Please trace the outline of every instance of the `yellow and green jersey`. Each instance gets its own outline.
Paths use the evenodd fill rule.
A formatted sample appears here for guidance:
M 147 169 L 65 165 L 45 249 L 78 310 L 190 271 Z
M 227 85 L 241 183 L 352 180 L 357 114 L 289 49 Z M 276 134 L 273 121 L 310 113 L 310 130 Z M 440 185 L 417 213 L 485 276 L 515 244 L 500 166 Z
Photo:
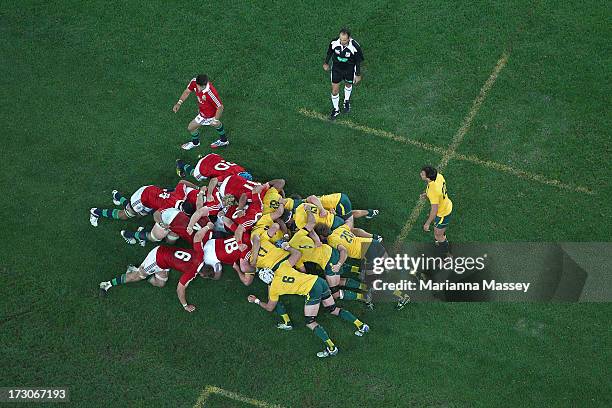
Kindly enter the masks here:
M 447 191 L 446 183 L 444 177 L 438 173 L 435 181 L 428 182 L 426 193 L 431 205 L 438 204 L 437 214 L 435 214 L 439 217 L 443 217 L 450 214 L 452 210 L 452 202 L 448 196 Z
M 289 242 L 290 246 L 298 250 L 303 254 L 297 266 L 301 266 L 305 262 L 311 262 L 315 263 L 325 270 L 331 258 L 333 249 L 329 245 L 325 244 L 319 247 L 315 247 L 315 243 L 308 235 L 308 231 L 301 229 L 295 233 Z
M 302 273 L 294 269 L 288 261 L 284 261 L 275 272 L 275 275 L 269 288 L 269 300 L 274 301 L 278 301 L 280 296 L 293 294 L 307 296 L 316 282 L 318 278 L 316 275 L 310 275 Z
M 365 255 L 373 239 L 371 238 L 356 237 L 351 231 L 349 226 L 345 224 L 340 226 L 329 235 L 327 239 L 327 244 L 333 248 L 338 250 L 338 246 L 341 245 L 347 249 L 348 255 L 349 258 L 362 259 Z
M 279 191 L 274 187 L 270 187 L 263 197 L 263 207 L 262 214 L 265 215 L 273 212 L 279 208 L 282 197 Z
M 288 257 L 290 253 L 280 248 L 276 247 L 273 243 L 266 239 L 261 239 L 260 243 L 260 247 L 257 258 L 256 267 L 261 268 L 273 268 L 280 262 Z
M 331 212 L 327 210 L 327 215 L 324 217 L 320 216 L 320 213 L 318 207 L 312 204 L 308 203 L 304 203 L 299 205 L 295 211 L 294 220 L 297 228 L 300 229 L 304 228 L 308 221 L 308 214 L 309 212 L 313 214 L 315 219 L 315 223 L 321 223 L 326 225 L 331 228 L 334 224 L 334 219 L 335 215 Z
M 283 238 L 283 233 L 280 229 L 273 237 L 269 237 L 267 233 L 270 227 L 274 224 L 274 220 L 272 218 L 269 213 L 262 216 L 256 223 L 253 228 L 251 232 L 251 236 L 259 235 L 262 239 L 270 240 L 275 243 L 278 240 Z
M 341 199 L 341 193 L 332 193 L 334 194 L 323 195 L 319 197 L 319 201 L 320 200 L 323 207 L 328 210 L 335 210 Z

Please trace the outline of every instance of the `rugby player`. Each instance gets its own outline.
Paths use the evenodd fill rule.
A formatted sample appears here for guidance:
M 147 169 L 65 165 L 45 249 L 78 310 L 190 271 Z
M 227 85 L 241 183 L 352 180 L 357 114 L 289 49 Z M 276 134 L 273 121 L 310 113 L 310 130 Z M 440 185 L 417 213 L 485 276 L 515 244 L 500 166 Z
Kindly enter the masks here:
M 350 265 L 344 265 L 348 255 L 346 249 L 342 247 L 338 250 L 326 244 L 323 244 L 317 247 L 314 242 L 308 235 L 314 229 L 315 223 L 314 215 L 309 214 L 306 226 L 295 233 L 289 242 L 290 246 L 300 251 L 302 255 L 296 269 L 306 272 L 304 268 L 300 266 L 307 262 L 311 262 L 317 265 L 323 270 L 332 295 L 335 299 L 358 300 L 362 301 L 366 303 L 371 303 L 371 291 L 365 296 L 355 290 L 366 290 L 366 285 L 356 280 L 349 278 L 342 278 L 341 274 L 345 270 L 344 266 L 348 266 L 350 272 Z M 345 287 L 344 291 L 339 287 Z
M 317 357 L 324 358 L 338 354 L 338 349 L 323 327 L 317 323 L 316 319 L 321 302 L 329 313 L 351 322 L 356 326 L 355 335 L 362 336 L 369 331 L 369 326 L 358 319 L 349 311 L 337 307 L 326 282 L 318 276 L 305 274 L 297 271 L 294 267 L 301 256 L 300 252 L 290 247 L 288 243 L 284 243 L 283 249 L 277 248 L 273 245 L 267 249 L 263 239 L 261 244 L 257 235 L 254 239 L 251 259 L 255 258 L 255 265 L 263 265 L 258 272 L 260 279 L 269 285 L 267 302 L 262 302 L 254 295 L 249 295 L 247 299 L 250 303 L 254 303 L 271 313 L 277 306 L 280 296 L 292 294 L 306 296 L 304 311 L 306 324 L 324 343 L 327 349 L 317 353 Z M 271 248 L 278 249 L 282 252 L 271 256 Z M 260 263 L 260 258 L 268 258 Z
M 159 246 L 152 249 L 139 267 L 129 266 L 125 273 L 109 281 L 100 282 L 99 286 L 101 295 L 106 295 L 109 289 L 116 286 L 147 279 L 152 286 L 164 287 L 168 279 L 168 273 L 171 268 L 182 273 L 177 286 L 177 295 L 182 306 L 188 312 L 192 312 L 197 308 L 186 301 L 186 289 L 190 282 L 198 275 L 205 278 L 211 278 L 215 277 L 213 268 L 204 264 L 204 254 L 200 243 L 213 227 L 211 222 L 194 235 L 194 249 L 190 249 L 165 246 Z
M 333 193 L 331 194 L 323 195 L 319 197 L 314 195 L 307 197 L 306 202 L 316 205 L 319 209 L 319 213 L 324 209 L 331 211 L 336 215 L 344 219 L 346 224 L 352 228 L 354 225 L 354 219 L 364 217 L 368 219 L 374 218 L 379 214 L 379 210 L 375 209 L 361 210 L 353 210 L 351 201 L 346 193 Z
M 149 214 L 155 210 L 161 210 L 167 208 L 177 208 L 189 213 L 193 212 L 193 207 L 184 201 L 191 189 L 198 187 L 186 180 L 181 180 L 174 189 L 164 189 L 153 185 L 143 186 L 133 193 L 129 200 L 123 196 L 117 190 L 113 190 L 112 195 L 113 203 L 118 206 L 123 206 L 124 210 L 114 209 L 102 209 L 94 207 L 90 209 L 90 222 L 92 226 L 97 227 L 99 218 L 103 218 L 127 220 L 137 216 L 141 217 Z
M 445 233 L 451 219 L 451 213 L 454 205 L 448 196 L 445 178 L 434 168 L 430 166 L 424 166 L 421 170 L 420 175 L 421 179 L 427 183 L 426 191 L 420 195 L 421 199 L 428 198 L 431 205 L 429 217 L 423 226 L 424 232 L 429 232 L 432 221 L 434 225 L 434 234 L 435 244 L 440 250 L 444 257 L 451 256 L 449 244 Z
M 200 145 L 200 126 L 213 126 L 218 133 L 219 139 L 210 145 L 211 149 L 229 145 L 223 123 L 220 120 L 224 107 L 217 91 L 210 81 L 207 75 L 201 74 L 191 80 L 173 108 L 174 113 L 178 112 L 181 106 L 192 92 L 196 93 L 199 109 L 199 113 L 189 124 L 187 128 L 191 135 L 191 141 L 180 145 L 183 150 L 190 150 Z
M 243 167 L 237 164 L 224 160 L 219 154 L 211 153 L 199 159 L 195 166 L 193 166 L 180 159 L 176 159 L 176 172 L 179 177 L 184 178 L 188 175 L 193 176 L 197 181 L 201 181 L 215 177 L 221 179 L 231 175 L 240 175 L 248 180 L 252 180 L 252 175 Z

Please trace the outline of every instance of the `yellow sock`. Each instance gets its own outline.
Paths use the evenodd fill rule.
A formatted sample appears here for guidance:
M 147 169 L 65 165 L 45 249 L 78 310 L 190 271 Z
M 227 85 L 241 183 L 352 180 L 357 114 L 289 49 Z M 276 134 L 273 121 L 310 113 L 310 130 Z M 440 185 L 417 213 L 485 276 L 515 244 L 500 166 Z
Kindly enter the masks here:
M 335 344 L 330 340 L 332 339 L 329 339 L 324 342 L 328 345 L 328 347 L 331 349 L 335 348 Z
M 284 322 L 284 323 L 288 325 L 290 323 L 290 319 L 288 314 L 282 314 L 281 316 Z
M 359 267 L 357 266 L 351 266 L 351 272 L 359 272 Z
M 362 322 L 358 319 L 357 318 L 354 322 L 355 326 L 359 329 L 363 326 L 363 322 Z
M 358 293 L 357 296 L 357 298 L 355 299 L 359 300 L 363 300 L 365 298 L 364 294 L 360 293 Z
M 359 286 L 359 289 L 362 290 L 367 290 L 367 284 L 363 283 L 362 282 Z

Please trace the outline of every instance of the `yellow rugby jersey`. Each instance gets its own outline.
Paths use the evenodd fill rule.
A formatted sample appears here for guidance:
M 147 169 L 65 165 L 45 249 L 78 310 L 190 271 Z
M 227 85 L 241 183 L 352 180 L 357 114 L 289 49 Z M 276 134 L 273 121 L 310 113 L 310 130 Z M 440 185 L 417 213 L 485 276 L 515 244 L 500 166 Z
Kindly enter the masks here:
M 306 296 L 311 290 L 318 278 L 316 275 L 310 275 L 302 273 L 292 268 L 288 261 L 284 261 L 275 272 L 275 275 L 269 289 L 269 300 L 274 301 L 278 301 L 281 295 L 293 294 Z
M 341 199 L 341 193 L 333 193 L 335 194 L 331 194 L 320 196 L 319 199 L 323 207 L 328 210 L 335 210 Z
M 282 197 L 278 190 L 274 187 L 271 187 L 266 193 L 263 198 L 263 209 L 262 214 L 265 215 L 273 212 L 280 207 L 280 200 Z
M 261 237 L 261 239 L 270 240 L 274 242 L 278 240 L 283 238 L 283 232 L 279 229 L 276 234 L 272 237 L 268 236 L 267 232 L 270 227 L 274 222 L 269 214 L 265 214 L 259 219 L 253 228 L 251 232 L 251 236 L 257 235 Z
M 319 247 L 315 247 L 314 241 L 308 236 L 308 232 L 302 228 L 293 236 L 289 242 L 290 246 L 298 250 L 303 254 L 297 266 L 301 266 L 305 262 L 312 262 L 318 264 L 323 269 L 325 269 L 332 255 L 332 249 L 329 245 L 325 244 Z
M 315 223 L 321 223 L 326 225 L 331 228 L 333 224 L 334 218 L 335 215 L 328 210 L 326 217 L 322 217 L 319 215 L 319 211 L 318 207 L 312 204 L 307 203 L 303 203 L 296 208 L 294 220 L 297 227 L 299 229 L 303 228 L 308 222 L 308 212 L 312 212 L 315 218 Z
M 258 256 L 256 264 L 256 267 L 261 268 L 272 268 L 278 263 L 289 256 L 290 253 L 282 249 L 275 246 L 274 244 L 267 240 L 262 239 L 260 248 L 258 252 Z
M 446 216 L 450 214 L 452 210 L 452 202 L 448 196 L 447 193 L 446 183 L 444 177 L 438 173 L 435 181 L 428 182 L 426 193 L 429 200 L 431 204 L 438 204 L 437 216 L 442 217 Z
M 367 251 L 369 245 L 372 241 L 372 238 L 356 237 L 351 231 L 349 226 L 345 225 L 342 225 L 334 230 L 333 233 L 328 236 L 327 243 L 333 248 L 337 249 L 339 245 L 344 246 L 347 250 L 349 258 L 362 259 Z

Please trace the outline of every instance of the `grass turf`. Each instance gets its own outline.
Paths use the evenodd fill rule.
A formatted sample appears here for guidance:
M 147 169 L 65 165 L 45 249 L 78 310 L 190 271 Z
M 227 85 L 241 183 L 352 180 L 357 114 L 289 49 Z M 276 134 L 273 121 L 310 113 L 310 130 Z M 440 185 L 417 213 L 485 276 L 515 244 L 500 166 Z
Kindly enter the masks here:
M 282 406 L 610 406 L 609 304 L 415 304 L 398 314 L 387 304 L 371 312 L 346 304 L 373 327 L 371 336 L 357 340 L 347 324 L 324 316 L 319 319 L 342 349 L 340 357 L 320 362 L 313 356 L 320 342 L 302 326 L 300 299 L 289 302 L 298 330 L 282 334 L 273 327 L 274 319 L 245 301 L 248 293 L 265 294 L 260 284 L 246 289 L 229 270 L 220 282 L 194 282 L 187 295 L 198 308 L 194 315 L 182 311 L 174 294 L 175 274 L 163 291 L 140 284 L 113 290 L 108 299 L 97 299 L 96 284 L 121 273 L 126 264 L 140 262 L 148 250 L 126 246 L 117 233 L 125 224 L 104 222 L 95 231 L 86 220 L 89 207 L 110 204 L 110 191 L 116 187 L 128 193 L 145 184 L 174 185 L 173 161 L 178 155 L 191 160 L 204 150 L 181 153 L 177 146 L 187 138 L 186 125 L 195 114 L 193 95 L 177 115 L 170 109 L 189 79 L 202 70 L 210 75 L 226 106 L 224 120 L 233 144 L 221 154 L 249 168 L 258 178 L 286 177 L 289 191 L 303 194 L 345 191 L 357 207 L 381 207 L 380 218 L 360 225 L 393 241 L 401 229 L 423 187 L 416 173 L 423 162 L 437 164 L 441 156 L 299 115 L 299 107 L 326 112 L 329 102 L 328 76 L 320 69 L 326 45 L 341 24 L 350 25 L 365 51 L 364 82 L 354 91 L 352 121 L 447 147 L 504 49 L 511 55 L 458 151 L 594 189 L 596 196 L 565 191 L 451 159 L 445 173 L 456 208 L 449 237 L 455 241 L 609 241 L 609 179 L 610 86 L 609 7 L 596 1 L 581 6 L 551 2 L 442 3 L 360 2 L 342 22 L 337 7 L 321 2 L 255 5 L 226 2 L 203 8 L 201 2 L 176 6 L 166 2 L 4 2 L 0 15 L 3 104 L 4 143 L 1 151 L 3 224 L 0 351 L 3 363 L 0 386 L 69 386 L 74 406 L 192 406 L 207 383 Z M 406 239 L 413 242 L 432 239 L 419 230 L 424 214 Z M 246 406 L 214 394 L 207 406 Z

